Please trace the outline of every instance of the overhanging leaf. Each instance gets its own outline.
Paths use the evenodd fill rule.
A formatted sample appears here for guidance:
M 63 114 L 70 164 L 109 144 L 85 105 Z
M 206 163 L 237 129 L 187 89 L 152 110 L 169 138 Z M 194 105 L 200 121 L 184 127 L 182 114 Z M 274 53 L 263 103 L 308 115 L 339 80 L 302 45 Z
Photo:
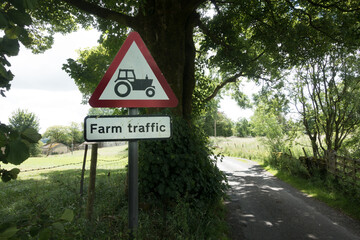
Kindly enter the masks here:
M 18 139 L 11 142 L 10 143 L 8 148 L 7 148 L 9 152 L 8 153 L 7 158 L 8 162 L 13 164 L 18 165 L 22 163 L 24 161 L 30 156 L 28 147 L 22 140 Z
M 0 53 L 3 53 L 9 56 L 14 56 L 18 55 L 19 50 L 20 46 L 18 40 L 14 39 L 10 39 L 5 36 L 6 37 L 0 38 Z
M 16 9 L 12 9 L 7 12 L 9 17 L 10 17 L 11 21 L 12 21 L 18 25 L 21 26 L 30 25 L 32 23 L 32 19 L 31 19 L 30 15 L 29 15 L 23 11 L 15 10 Z
M 10 39 L 18 39 L 19 35 L 20 37 L 21 32 L 21 28 L 17 26 L 16 26 L 9 28 L 5 29 L 5 32 L 6 36 Z
M 26 129 L 21 133 L 21 137 L 26 140 L 30 143 L 36 143 L 41 139 L 41 135 L 33 128 L 30 127 Z

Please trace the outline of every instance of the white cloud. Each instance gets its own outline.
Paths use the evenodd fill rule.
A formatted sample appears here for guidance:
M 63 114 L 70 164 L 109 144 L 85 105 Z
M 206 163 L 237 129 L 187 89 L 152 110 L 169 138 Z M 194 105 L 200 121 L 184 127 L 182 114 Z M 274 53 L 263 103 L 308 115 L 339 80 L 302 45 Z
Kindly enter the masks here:
M 236 122 L 241 118 L 245 118 L 249 120 L 250 118 L 253 114 L 253 110 L 251 109 L 243 109 L 239 107 L 235 100 L 228 96 L 225 96 L 220 102 L 220 111 L 224 113 L 224 114 L 234 122 Z
M 39 119 L 41 128 L 40 132 L 43 133 L 48 127 L 56 125 L 68 125 L 72 122 L 82 123 L 90 106 L 80 104 L 82 96 L 80 92 L 76 90 L 68 91 L 55 91 L 39 90 L 15 89 L 7 93 L 7 98 L 0 98 L 0 108 L 2 113 L 1 116 L 0 121 L 7 122 L 10 115 L 17 109 L 26 109 L 36 115 Z
M 10 69 L 15 76 L 10 91 L 5 93 L 7 98 L 0 97 L 0 121 L 7 123 L 10 116 L 17 108 L 25 109 L 36 114 L 40 121 L 41 132 L 44 132 L 49 126 L 58 125 L 68 125 L 72 121 L 82 123 L 89 107 L 88 105 L 81 105 L 81 95 L 74 82 L 61 68 L 68 58 L 77 58 L 76 50 L 97 45 L 97 41 L 99 33 L 95 31 L 89 31 L 81 30 L 81 31 L 65 36 L 58 34 L 55 37 L 55 41 L 54 46 L 43 54 L 35 55 L 23 47 L 21 47 L 19 55 L 9 59 L 12 65 Z
M 220 111 L 224 113 L 229 118 L 236 123 L 239 119 L 244 118 L 250 120 L 250 118 L 253 114 L 254 113 L 253 109 L 243 109 L 239 107 L 235 100 L 234 100 L 229 96 L 224 96 L 220 101 Z M 250 100 L 252 100 L 252 96 L 260 90 L 260 87 L 255 84 L 254 82 L 248 81 L 243 83 L 242 84 L 240 90 L 248 96 Z

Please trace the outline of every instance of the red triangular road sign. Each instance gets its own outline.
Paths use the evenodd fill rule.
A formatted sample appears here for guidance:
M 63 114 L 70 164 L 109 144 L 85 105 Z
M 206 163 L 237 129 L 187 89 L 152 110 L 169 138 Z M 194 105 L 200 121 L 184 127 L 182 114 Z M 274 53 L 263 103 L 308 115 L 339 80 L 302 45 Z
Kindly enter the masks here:
M 91 97 L 89 102 L 92 107 L 148 107 L 176 107 L 179 102 L 143 41 L 137 32 L 131 32 L 125 41 Z

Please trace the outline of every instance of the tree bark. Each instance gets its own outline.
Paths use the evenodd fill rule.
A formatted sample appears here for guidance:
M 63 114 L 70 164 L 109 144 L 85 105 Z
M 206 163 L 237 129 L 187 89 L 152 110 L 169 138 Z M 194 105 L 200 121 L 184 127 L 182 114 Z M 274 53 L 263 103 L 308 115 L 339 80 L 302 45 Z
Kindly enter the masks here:
M 195 49 L 193 39 L 194 18 L 195 12 L 192 8 L 184 7 L 183 1 L 175 0 L 167 1 L 156 1 L 155 6 L 153 1 L 147 1 L 144 7 L 146 9 L 145 14 L 139 17 L 140 21 L 135 30 L 139 32 L 144 41 L 170 86 L 179 100 L 178 106 L 172 111 L 177 115 L 187 118 L 191 118 L 192 106 L 192 95 L 195 85 L 195 78 L 194 74 L 195 70 Z
M 172 110 L 174 114 L 187 118 L 191 118 L 192 106 L 192 96 L 195 86 L 195 49 L 193 39 L 193 30 L 195 26 L 196 9 L 205 0 L 151 0 L 140 2 L 136 17 L 117 12 L 83 0 L 61 0 L 81 10 L 101 18 L 117 22 L 120 24 L 131 28 L 139 33 L 156 62 L 179 101 L 178 106 Z

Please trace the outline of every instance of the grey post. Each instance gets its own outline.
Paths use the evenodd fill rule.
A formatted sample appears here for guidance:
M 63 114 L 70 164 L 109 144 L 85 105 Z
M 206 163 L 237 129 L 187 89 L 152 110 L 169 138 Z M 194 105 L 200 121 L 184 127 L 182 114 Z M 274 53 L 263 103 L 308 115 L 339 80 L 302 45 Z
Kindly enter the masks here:
M 129 183 L 129 211 L 129 227 L 132 240 L 135 234 L 138 227 L 138 140 L 130 140 L 128 144 L 128 152 L 129 178 L 128 177 Z M 138 108 L 129 108 L 129 115 L 138 115 Z

